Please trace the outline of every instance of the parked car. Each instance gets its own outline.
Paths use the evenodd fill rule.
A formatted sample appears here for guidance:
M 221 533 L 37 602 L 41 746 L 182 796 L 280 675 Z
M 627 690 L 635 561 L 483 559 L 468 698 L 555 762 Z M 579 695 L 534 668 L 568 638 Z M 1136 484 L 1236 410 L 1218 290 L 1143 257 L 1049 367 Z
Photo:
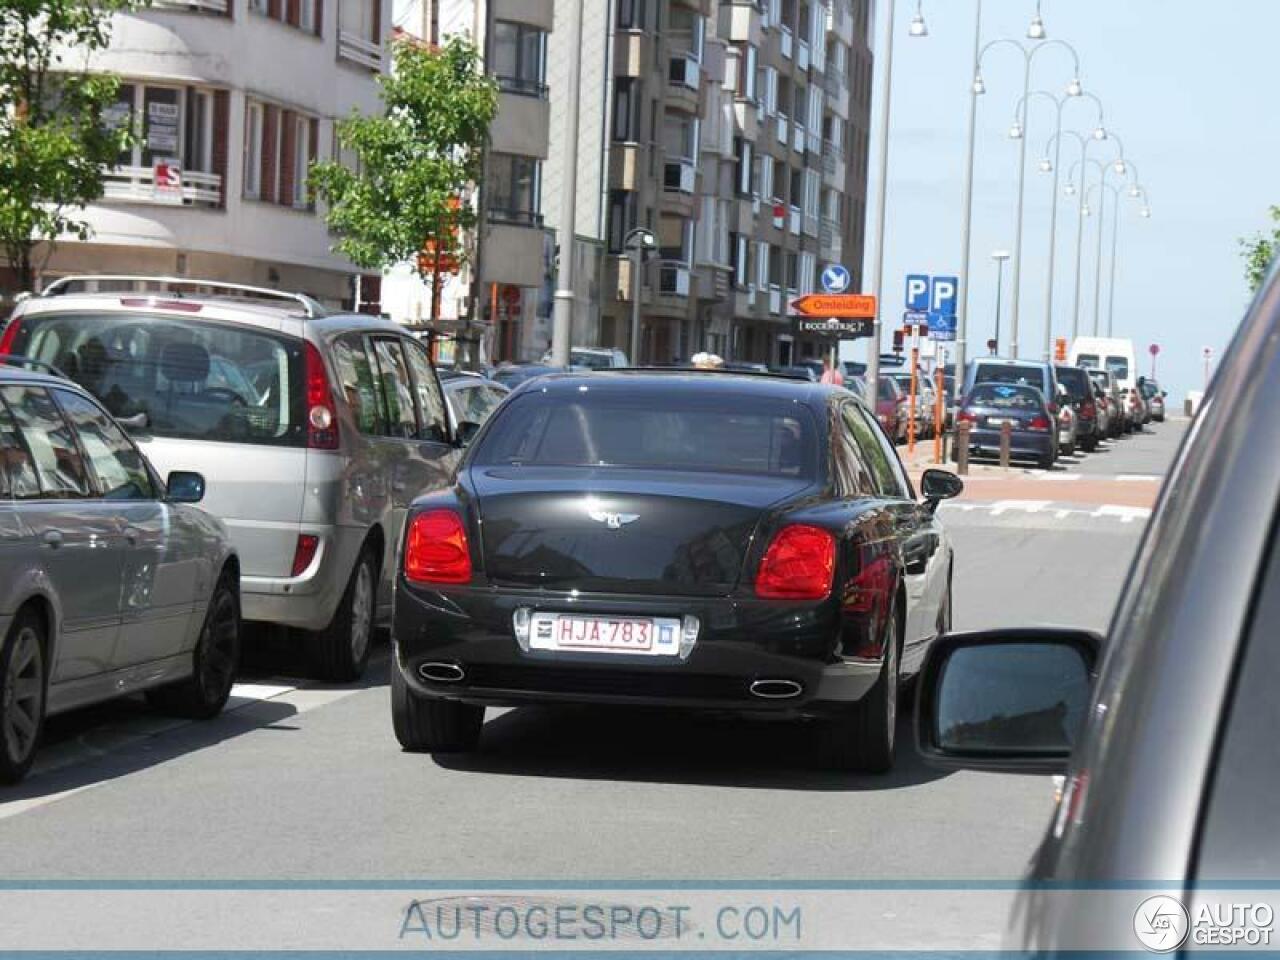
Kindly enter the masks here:
M 0 365 L 0 692 L 0 783 L 13 784 L 26 774 L 35 756 L 46 716 L 143 691 L 155 706 L 193 718 L 209 718 L 221 711 L 231 692 L 240 653 L 239 560 L 222 523 L 193 505 L 203 498 L 204 480 L 199 474 L 174 471 L 166 485 L 102 405 L 84 390 L 61 377 Z
M 1109 435 L 1113 439 L 1118 438 L 1129 431 L 1128 423 L 1129 417 L 1128 408 L 1115 377 L 1109 371 L 1090 368 L 1089 375 L 1094 381 L 1099 384 L 1106 394 L 1110 416 Z
M 983 382 L 973 387 L 962 401 L 957 414 L 957 423 L 970 423 L 969 457 L 999 457 L 1003 427 L 1007 423 L 1011 426 L 1010 455 L 1011 460 L 1033 460 L 1041 469 L 1050 470 L 1056 461 L 1058 452 L 1058 435 L 1055 415 L 1051 413 L 1040 391 L 1034 386 L 996 382 Z M 953 459 L 958 459 L 958 450 L 953 450 Z
M 1070 397 L 1063 386 L 1059 383 L 1058 413 L 1057 417 L 1058 425 L 1058 444 L 1059 454 L 1063 456 L 1073 456 L 1078 442 L 1078 422 L 1075 410 L 1070 401 Z
M 906 417 L 904 411 L 905 401 L 895 380 L 890 376 L 882 374 L 879 378 L 876 407 L 876 419 L 887 434 L 896 444 L 906 440 Z
M 742 361 L 729 361 L 724 364 L 722 369 L 727 372 L 768 374 L 770 370 L 767 364 L 754 362 Z
M 1074 629 L 1025 628 L 951 635 L 934 645 L 918 691 L 917 738 L 929 762 L 945 767 L 1066 777 L 1065 784 L 1010 919 L 1011 949 L 1042 956 L 1142 948 L 1172 955 L 1185 943 L 1188 953 L 1245 940 L 1210 939 L 1215 933 L 1260 932 L 1248 919 L 1213 920 L 1269 898 L 1280 859 L 1280 767 L 1275 763 L 1280 653 L 1275 626 L 1280 613 L 1280 540 L 1274 520 L 1280 504 L 1280 282 L 1275 269 L 1230 347 L 1170 469 L 1105 637 Z M 1154 894 L 1165 896 L 1162 924 L 1138 928 L 1153 912 L 1144 902 Z M 1211 912 L 1207 925 L 1197 921 L 1200 902 Z
M 564 368 L 546 364 L 510 363 L 502 363 L 492 372 L 492 380 L 511 390 L 515 389 L 525 383 L 543 376 L 564 371 Z
M 778 375 L 817 383 L 821 374 L 820 369 L 816 374 L 812 367 L 807 365 L 800 365 L 796 366 L 775 366 L 769 367 L 769 371 Z
M 922 374 L 916 377 L 915 419 L 917 439 L 927 439 L 933 435 L 935 415 L 934 405 L 936 401 L 930 384 L 926 376 Z M 903 411 L 906 422 L 910 424 L 911 392 L 911 375 L 909 371 L 899 371 L 888 374 L 897 384 L 904 401 Z
M 1133 342 L 1127 338 L 1078 337 L 1073 340 L 1068 357 L 1071 365 L 1094 370 L 1106 370 L 1111 374 L 1119 388 L 1130 388 L 1136 385 L 1137 367 Z
M 389 618 L 395 547 L 409 503 L 419 492 L 444 486 L 458 459 L 440 387 L 426 347 L 397 324 L 363 315 L 331 313 L 305 296 L 185 279 L 127 278 L 146 292 L 89 293 L 82 289 L 84 279 L 69 277 L 18 305 L 0 344 L 0 352 L 22 353 L 59 366 L 106 405 L 161 471 L 194 468 L 209 479 L 206 508 L 225 522 L 239 556 L 244 619 L 291 627 L 314 672 L 326 680 L 349 681 L 363 674 L 375 625 Z M 259 386 L 244 387 L 250 369 Z
M 469 437 L 485 422 L 510 391 L 507 387 L 497 382 L 477 375 L 459 371 L 440 371 L 439 376 L 449 413 L 451 431 L 457 437 Z M 465 424 L 469 425 L 462 430 L 458 429 Z
M 1166 416 L 1165 403 L 1168 394 L 1161 389 L 1155 380 L 1148 378 L 1140 380 L 1139 386 L 1147 400 L 1150 408 L 1151 418 L 1156 422 L 1163 422 Z
M 966 395 L 978 384 L 989 383 L 1024 384 L 1038 389 L 1046 403 L 1051 416 L 1056 418 L 1059 394 L 1055 365 L 1048 363 L 993 357 L 979 357 L 967 362 L 964 391 Z
M 1076 435 L 1081 448 L 1087 452 L 1092 452 L 1103 435 L 1099 425 L 1099 417 L 1093 384 L 1085 368 L 1063 365 L 1055 365 L 1055 373 L 1059 383 L 1066 392 L 1066 402 L 1070 404 L 1076 419 Z
M 570 352 L 570 366 L 587 369 L 627 368 L 631 365 L 625 353 L 621 349 L 609 348 L 573 347 Z M 547 366 L 553 365 L 552 351 L 547 351 L 542 358 L 542 365 Z
M 1089 381 L 1093 394 L 1096 413 L 1096 428 L 1095 445 L 1111 436 L 1111 428 L 1112 416 L 1110 398 L 1101 385 L 1090 376 Z
M 545 703 L 631 703 L 810 720 L 824 758 L 834 767 L 882 773 L 893 765 L 898 685 L 915 671 L 927 647 L 950 624 L 952 548 L 934 508 L 962 488 L 958 477 L 943 471 L 926 472 L 919 503 L 892 444 L 863 405 L 844 389 L 783 379 L 680 371 L 556 376 L 511 397 L 487 423 L 465 457 L 453 489 L 421 497 L 410 512 L 396 599 L 391 719 L 405 750 L 447 752 L 477 749 L 485 707 Z

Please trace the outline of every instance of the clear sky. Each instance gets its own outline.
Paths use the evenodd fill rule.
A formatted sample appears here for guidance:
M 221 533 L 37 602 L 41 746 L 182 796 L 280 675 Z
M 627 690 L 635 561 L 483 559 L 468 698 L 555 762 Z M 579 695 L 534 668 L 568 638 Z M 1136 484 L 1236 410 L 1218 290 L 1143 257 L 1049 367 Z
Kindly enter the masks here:
M 1280 125 L 1275 104 L 1275 42 L 1280 33 L 1280 1 L 1266 0 L 1042 0 L 1042 13 L 1049 38 L 1068 41 L 1079 54 L 1084 88 L 1103 99 L 1106 126 L 1119 134 L 1150 198 L 1152 218 L 1139 218 L 1140 201 L 1123 199 L 1116 275 L 1115 332 L 1133 338 L 1144 374 L 1150 370 L 1149 344 L 1161 345 L 1156 375 L 1180 407 L 1184 391 L 1202 386 L 1204 346 L 1221 354 L 1249 303 L 1237 239 L 1265 227 L 1268 204 L 1280 204 Z M 959 267 L 967 104 L 970 90 L 975 0 L 922 0 L 929 37 L 909 38 L 907 31 L 917 3 L 898 0 L 895 32 L 883 316 L 901 316 L 906 273 L 955 274 Z M 1018 143 L 1007 136 L 1023 81 L 1023 57 L 1003 44 L 983 59 L 987 94 L 979 98 L 970 295 L 970 353 L 985 353 L 995 316 L 996 268 L 991 252 L 1014 247 Z M 1042 354 L 1047 281 L 1051 177 L 1037 169 L 1055 122 L 1053 105 L 1034 97 L 1029 111 L 1021 314 L 1020 355 L 1037 358 Z M 1059 192 L 1054 335 L 1070 335 L 1074 293 L 1076 200 Z M 1036 0 L 984 0 L 983 42 L 1002 37 L 1024 40 Z M 1071 56 L 1060 48 L 1036 55 L 1031 87 L 1061 94 L 1072 75 Z M 1092 328 L 1097 216 L 1085 220 L 1081 321 L 1084 333 Z M 1097 109 L 1084 99 L 1065 107 L 1063 128 L 1087 132 L 1093 125 Z M 1007 345 L 1012 272 L 1006 264 L 1001 345 Z M 1062 182 L 1080 149 L 1072 139 L 1063 138 Z M 1108 276 L 1111 238 L 1109 198 L 1102 271 Z M 1090 157 L 1112 158 L 1116 144 L 1091 146 Z M 878 175 L 873 117 L 872 192 Z M 1101 330 L 1105 334 L 1108 297 L 1103 287 Z M 875 231 L 869 227 L 868 266 Z

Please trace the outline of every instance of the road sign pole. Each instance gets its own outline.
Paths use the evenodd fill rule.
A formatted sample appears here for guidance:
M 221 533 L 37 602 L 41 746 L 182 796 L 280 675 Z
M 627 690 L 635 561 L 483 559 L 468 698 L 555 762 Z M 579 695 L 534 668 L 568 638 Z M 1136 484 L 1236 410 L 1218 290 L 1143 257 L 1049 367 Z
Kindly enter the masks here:
M 916 421 L 918 389 L 917 379 L 918 375 L 919 350 L 918 343 L 918 325 L 913 325 L 913 338 L 911 354 L 910 390 L 909 405 L 908 442 L 908 455 L 914 455 L 916 443 Z
M 944 398 L 944 388 L 945 384 L 944 371 L 946 355 L 945 350 L 940 350 L 938 361 L 935 365 L 934 375 L 935 403 L 934 420 L 935 424 L 934 435 L 934 464 L 944 464 L 945 409 Z

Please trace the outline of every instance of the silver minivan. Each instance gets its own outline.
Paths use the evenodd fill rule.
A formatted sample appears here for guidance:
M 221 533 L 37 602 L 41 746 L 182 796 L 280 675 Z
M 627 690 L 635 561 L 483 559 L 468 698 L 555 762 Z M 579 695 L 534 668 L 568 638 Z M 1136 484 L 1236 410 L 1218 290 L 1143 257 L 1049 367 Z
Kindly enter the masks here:
M 389 615 L 394 554 L 407 508 L 419 493 L 446 485 L 458 457 L 441 388 L 427 348 L 395 323 L 363 315 L 332 313 L 305 295 L 186 279 L 130 277 L 67 277 L 19 305 L 0 341 L 0 350 L 56 365 L 103 401 L 162 472 L 177 466 L 201 472 L 209 480 L 205 507 L 225 522 L 239 554 L 244 619 L 293 627 L 309 649 L 312 669 L 323 679 L 346 682 L 363 674 L 375 625 Z

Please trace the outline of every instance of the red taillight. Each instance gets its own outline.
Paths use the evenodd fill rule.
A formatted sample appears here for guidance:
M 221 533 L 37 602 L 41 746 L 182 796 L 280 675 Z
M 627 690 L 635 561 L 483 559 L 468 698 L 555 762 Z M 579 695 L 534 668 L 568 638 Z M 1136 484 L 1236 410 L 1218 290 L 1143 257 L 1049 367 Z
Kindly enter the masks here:
M 9 324 L 0 337 L 0 355 L 6 355 L 12 353 L 14 344 L 21 327 L 21 320 L 15 317 Z
M 1037 416 L 1028 423 L 1028 429 L 1032 431 L 1045 432 L 1051 430 L 1051 422 L 1047 417 L 1041 416 Z
M 472 579 L 472 566 L 467 534 L 461 518 L 454 510 L 436 509 L 420 514 L 414 518 L 409 528 L 404 556 L 404 574 L 410 582 L 424 584 L 462 584 Z
M 961 422 L 976 423 L 978 419 L 976 415 L 968 411 L 961 411 L 956 415 L 956 419 Z
M 776 534 L 763 557 L 757 574 L 755 586 L 757 596 L 769 599 L 819 600 L 829 596 L 832 584 L 835 561 L 835 538 L 830 532 L 817 527 L 797 524 L 785 527 Z
M 307 444 L 308 448 L 329 450 L 338 449 L 339 443 L 337 413 L 323 359 L 314 344 L 307 342 L 306 347 L 306 396 L 308 437 Z
M 296 577 L 301 576 L 310 566 L 316 555 L 320 543 L 318 535 L 301 534 L 297 538 L 291 576 Z
M 1096 408 L 1094 402 L 1084 402 L 1081 407 L 1081 416 L 1087 419 L 1091 419 L 1096 417 Z

